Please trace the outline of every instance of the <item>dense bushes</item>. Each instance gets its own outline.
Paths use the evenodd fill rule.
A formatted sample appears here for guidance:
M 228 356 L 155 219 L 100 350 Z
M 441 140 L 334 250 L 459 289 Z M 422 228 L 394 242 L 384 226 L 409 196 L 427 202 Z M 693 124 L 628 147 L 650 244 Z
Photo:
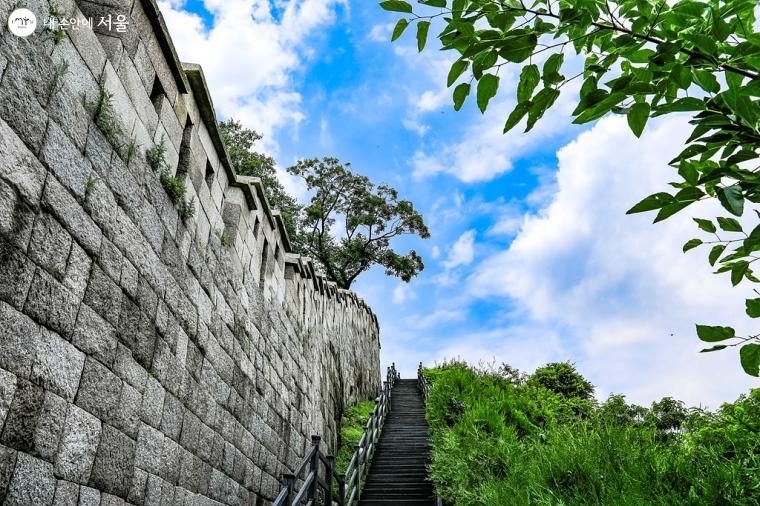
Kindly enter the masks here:
M 713 413 L 686 408 L 679 402 L 667 397 L 649 409 L 628 404 L 617 394 L 600 405 L 590 397 L 592 386 L 569 364 L 551 364 L 526 378 L 505 367 L 499 372 L 477 371 L 463 364 L 453 363 L 426 372 L 433 384 L 427 406 L 433 449 L 431 474 L 440 495 L 447 501 L 458 505 L 585 504 L 622 505 L 667 504 L 719 504 L 760 505 L 760 388 Z

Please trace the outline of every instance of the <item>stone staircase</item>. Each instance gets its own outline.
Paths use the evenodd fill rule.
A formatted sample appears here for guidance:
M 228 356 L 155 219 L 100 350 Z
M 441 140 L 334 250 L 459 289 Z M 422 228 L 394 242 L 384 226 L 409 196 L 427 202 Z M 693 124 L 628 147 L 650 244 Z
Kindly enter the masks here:
M 397 381 L 392 390 L 391 399 L 391 410 L 386 421 L 362 492 L 360 505 L 432 505 L 436 504 L 433 486 L 428 480 L 426 467 L 430 454 L 428 438 L 428 426 L 424 416 L 424 403 L 418 391 L 416 379 L 402 379 Z

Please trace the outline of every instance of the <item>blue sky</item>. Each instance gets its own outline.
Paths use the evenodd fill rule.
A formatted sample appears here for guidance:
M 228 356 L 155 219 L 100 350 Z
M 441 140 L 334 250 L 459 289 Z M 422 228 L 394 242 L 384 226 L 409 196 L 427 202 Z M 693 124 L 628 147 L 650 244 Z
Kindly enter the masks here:
M 354 289 L 373 307 L 381 323 L 383 365 L 396 361 L 405 376 L 412 376 L 417 363 L 460 357 L 472 362 L 508 362 L 528 372 L 549 361 L 572 360 L 596 386 L 601 399 L 613 392 L 625 393 L 633 401 L 646 404 L 666 394 L 711 406 L 734 398 L 754 385 L 739 369 L 736 353 L 699 355 L 693 322 L 746 325 L 741 313 L 743 291 L 730 289 L 727 280 L 711 275 L 702 255 L 681 255 L 680 246 L 695 232 L 687 215 L 654 227 L 647 216 L 626 217 L 623 212 L 645 195 L 661 189 L 670 175 L 666 163 L 687 135 L 685 118 L 669 118 L 651 123 L 642 139 L 634 139 L 620 118 L 606 118 L 594 125 L 570 127 L 569 114 L 578 92 L 569 85 L 556 106 L 528 136 L 517 129 L 504 137 L 500 130 L 513 102 L 516 68 L 502 74 L 502 91 L 483 116 L 470 100 L 460 112 L 455 112 L 444 80 L 452 56 L 437 51 L 434 38 L 425 52 L 417 54 L 411 29 L 401 41 L 390 44 L 390 31 L 396 18 L 367 0 L 175 0 L 160 2 L 182 60 L 203 64 L 219 115 L 235 117 L 266 135 L 263 146 L 284 168 L 301 157 L 337 156 L 377 182 L 389 182 L 420 209 L 432 231 L 431 239 L 405 238 L 394 244 L 400 249 L 415 249 L 425 257 L 426 270 L 408 286 L 376 269 L 360 277 Z M 303 198 L 303 187 L 285 178 L 290 190 Z M 579 63 L 568 53 L 570 65 Z

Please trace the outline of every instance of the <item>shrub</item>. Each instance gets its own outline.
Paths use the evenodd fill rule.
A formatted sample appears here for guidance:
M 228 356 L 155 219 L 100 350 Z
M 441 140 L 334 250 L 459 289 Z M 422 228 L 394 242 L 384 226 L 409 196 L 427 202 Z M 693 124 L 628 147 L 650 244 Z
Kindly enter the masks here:
M 720 504 L 757 505 L 760 501 L 760 388 L 714 413 L 686 409 L 681 402 L 669 398 L 653 403 L 651 409 L 628 404 L 622 395 L 614 395 L 600 405 L 585 396 L 591 385 L 569 364 L 553 364 L 539 369 L 524 383 L 512 381 L 513 375 L 505 377 L 457 363 L 425 371 L 432 385 L 425 412 L 430 425 L 432 455 L 430 474 L 439 494 L 449 503 L 459 505 L 599 504 L 604 505 L 693 504 L 697 505 Z
M 147 150 L 145 154 L 146 160 L 150 166 L 155 171 L 163 171 L 167 166 L 165 158 L 167 150 L 165 136 L 162 135 L 160 142 Z

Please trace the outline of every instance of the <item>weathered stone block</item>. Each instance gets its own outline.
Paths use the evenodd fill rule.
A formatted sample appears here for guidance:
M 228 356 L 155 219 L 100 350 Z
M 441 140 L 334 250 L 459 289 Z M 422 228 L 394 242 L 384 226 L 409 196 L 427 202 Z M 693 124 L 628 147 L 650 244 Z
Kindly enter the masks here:
M 114 423 L 116 427 L 133 439 L 137 439 L 140 418 L 142 395 L 133 387 L 126 382 L 122 384 L 122 390 L 117 412 L 116 420 Z
M 167 393 L 165 397 L 163 412 L 160 426 L 160 430 L 170 438 L 175 441 L 179 441 L 184 413 L 185 409 L 181 401 L 171 394 Z
M 125 346 L 119 343 L 113 370 L 117 375 L 132 386 L 139 392 L 144 392 L 145 387 L 148 376 L 147 371 L 135 361 L 130 350 Z
M 108 239 L 103 239 L 100 252 L 98 258 L 98 262 L 100 266 L 116 283 L 120 283 L 123 257 L 117 247 Z
M 79 496 L 79 506 L 100 506 L 101 502 L 101 495 L 99 491 L 90 487 L 81 486 Z
M 34 436 L 42 409 L 45 395 L 43 390 L 24 379 L 19 379 L 16 391 L 0 437 L 2 444 L 21 451 L 34 452 Z
M 85 362 L 80 385 L 76 398 L 76 405 L 84 409 L 105 422 L 111 422 L 115 420 L 120 398 L 122 381 L 110 370 L 92 358 L 88 357 Z
M 90 280 L 84 299 L 85 303 L 113 326 L 118 326 L 121 306 L 122 295 L 121 290 L 118 285 L 111 280 L 100 268 L 94 265 L 91 273 Z
M 90 479 L 90 485 L 104 492 L 122 497 L 126 497 L 131 487 L 135 454 L 135 443 L 127 436 L 109 425 L 104 425 L 101 434 L 101 438 Z
M 63 279 L 72 242 L 72 238 L 58 222 L 48 214 L 44 213 L 37 217 L 33 230 L 29 251 L 30 258 L 61 282 Z
M 16 451 L 10 448 L 0 445 L 0 502 L 4 502 L 9 484 L 13 475 L 16 461 L 17 453 Z
M 148 376 L 142 402 L 141 414 L 140 416 L 141 420 L 153 427 L 159 427 L 161 420 L 166 393 L 164 389 L 157 379 L 152 376 Z
M 0 88 L 0 115 L 15 132 L 10 138 L 20 138 L 30 151 L 38 152 L 44 136 L 49 115 L 41 105 L 32 88 L 24 81 L 27 77 L 22 69 L 11 63 L 4 73 Z M 5 139 L 10 137 L 4 131 L 0 136 Z M 41 76 L 41 82 L 47 81 L 49 76 Z M 15 163 L 9 163 L 7 167 L 14 167 Z
M 37 348 L 37 343 L 41 331 L 38 325 L 8 304 L 0 301 L 0 367 L 23 378 L 30 378 Z
M 13 477 L 10 483 L 4 505 L 24 506 L 33 505 L 49 505 L 53 503 L 56 485 L 56 480 L 53 474 L 53 465 L 24 453 L 18 453 Z
M 72 343 L 85 353 L 92 356 L 99 361 L 109 367 L 113 364 L 115 357 L 118 343 L 116 329 L 86 304 L 81 304 L 74 333 L 72 339 Z
M 167 437 L 163 437 L 163 447 L 160 462 L 160 475 L 163 479 L 172 484 L 177 482 L 179 476 L 181 447 L 174 441 Z
M 72 334 L 75 322 L 79 300 L 72 293 L 45 271 L 37 269 L 30 287 L 26 303 L 24 307 L 24 312 L 32 317 L 39 323 L 48 327 L 66 337 Z
M 8 414 L 17 385 L 17 379 L 15 375 L 4 370 L 0 369 L 0 426 L 1 428 Z
M 46 175 L 46 171 L 36 158 L 27 148 L 12 129 L 0 118 L 0 158 L 3 162 L 0 166 L 0 178 L 11 184 L 26 203 L 34 207 L 38 206 Z
M 68 405 L 66 401 L 51 392 L 46 392 L 42 408 L 39 417 L 34 437 L 35 455 L 49 462 L 54 462 L 58 449 L 58 445 L 65 422 Z
M 84 354 L 71 344 L 56 334 L 43 329 L 37 344 L 37 352 L 32 371 L 31 380 L 40 385 L 56 393 L 71 403 L 76 393 L 84 364 Z
M 92 263 L 89 257 L 83 249 L 75 242 L 73 242 L 66 269 L 63 281 L 64 286 L 70 290 L 78 300 L 83 298 L 86 288 Z
M 77 484 L 63 480 L 58 480 L 55 492 L 53 504 L 55 506 L 77 506 L 79 497 L 79 487 Z
M 123 297 L 122 304 L 121 316 L 118 329 L 121 342 L 130 349 L 136 361 L 146 370 L 150 370 L 152 362 L 157 338 L 154 324 L 146 314 L 141 311 L 137 305 L 126 297 Z
M 69 233 L 75 238 L 90 255 L 96 255 L 99 249 L 102 233 L 72 195 L 63 186 L 56 178 L 49 177 L 46 183 L 42 202 L 46 210 L 54 214 L 66 228 Z
M 56 475 L 65 479 L 78 483 L 87 483 L 89 479 L 99 442 L 101 430 L 101 423 L 96 417 L 74 405 L 70 405 L 59 447 L 55 470 Z
M 145 497 L 148 478 L 148 473 L 141 469 L 135 467 L 130 492 L 127 498 L 127 501 L 133 504 L 142 505 L 145 503 Z
M 52 120 L 49 122 L 44 144 L 41 153 L 41 161 L 54 173 L 61 183 L 73 193 L 78 199 L 84 199 L 88 181 L 91 173 L 91 162 L 81 154 L 76 146 L 68 137 L 57 123 Z
M 165 438 L 162 433 L 146 424 L 141 424 L 137 442 L 137 451 L 135 465 L 148 472 L 157 475 L 161 474 L 161 460 Z
M 35 211 L 19 196 L 14 188 L 7 182 L 0 178 L 0 236 L 6 240 L 21 251 L 26 252 L 31 238 L 35 215 Z

